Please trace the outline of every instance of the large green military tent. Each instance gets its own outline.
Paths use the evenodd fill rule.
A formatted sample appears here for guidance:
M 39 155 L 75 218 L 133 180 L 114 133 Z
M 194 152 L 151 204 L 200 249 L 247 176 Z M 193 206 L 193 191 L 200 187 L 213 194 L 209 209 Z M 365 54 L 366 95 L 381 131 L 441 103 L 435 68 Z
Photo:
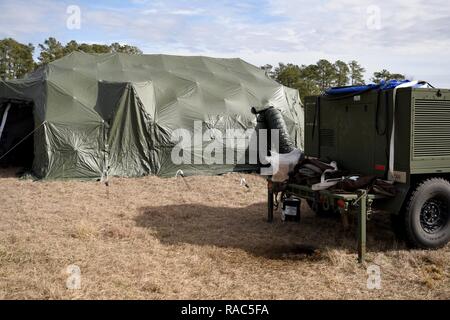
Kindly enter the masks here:
M 213 128 L 223 131 L 230 128 L 255 128 L 257 118 L 251 112 L 251 107 L 261 110 L 271 106 L 281 110 L 292 138 L 301 147 L 303 136 L 303 108 L 297 91 L 283 86 L 267 77 L 264 71 L 239 59 L 222 59 L 202 57 L 186 57 L 162 55 L 138 55 L 110 54 L 94 55 L 76 52 L 41 68 L 23 80 L 0 82 L 0 120 L 8 104 L 10 114 L 27 111 L 33 120 L 33 128 L 24 127 L 21 137 L 25 137 L 32 132 L 34 149 L 24 156 L 32 158 L 33 173 L 39 178 L 59 179 L 64 178 L 99 178 L 107 174 L 117 176 L 140 176 L 149 174 L 173 175 L 181 168 L 185 174 L 203 173 L 210 174 L 224 173 L 236 169 L 236 165 L 174 164 L 171 160 L 171 152 L 175 143 L 171 139 L 171 134 L 175 129 L 184 128 L 192 131 L 197 130 L 193 124 L 196 119 L 202 121 L 203 125 L 200 129 Z M 193 149 L 193 157 L 201 160 L 203 156 L 201 151 L 207 141 L 197 142 Z

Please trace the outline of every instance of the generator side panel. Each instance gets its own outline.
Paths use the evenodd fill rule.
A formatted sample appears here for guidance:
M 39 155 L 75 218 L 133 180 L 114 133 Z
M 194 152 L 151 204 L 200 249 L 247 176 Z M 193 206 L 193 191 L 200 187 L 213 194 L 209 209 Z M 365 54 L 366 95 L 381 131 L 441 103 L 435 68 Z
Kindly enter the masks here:
M 450 90 L 434 89 L 413 89 L 412 94 L 411 132 L 410 164 L 411 174 L 431 174 L 450 173 Z
M 372 91 L 357 96 L 330 99 L 326 97 L 312 97 L 305 99 L 306 110 L 305 125 L 305 151 L 307 156 L 319 158 L 324 161 L 337 161 L 340 168 L 348 171 L 353 174 L 375 175 L 381 177 L 385 177 L 387 173 L 388 157 L 388 138 L 391 128 L 390 121 L 392 117 L 389 102 L 391 98 L 390 92 L 382 92 Z
M 386 119 L 388 110 L 383 104 L 387 100 L 383 98 L 383 92 L 372 91 L 363 94 L 336 100 L 331 100 L 321 103 L 320 137 L 333 137 L 333 139 L 328 138 L 328 144 L 320 141 L 320 154 L 322 159 L 331 159 L 337 161 L 341 169 L 347 170 L 352 174 L 375 175 L 381 177 L 385 176 L 387 159 L 386 150 L 386 136 L 389 130 L 388 123 Z
M 342 169 L 349 171 L 350 174 L 359 174 L 370 175 L 374 174 L 375 163 L 376 143 L 376 132 L 375 127 L 376 123 L 377 103 L 378 92 L 374 91 L 339 100 L 338 102 L 330 101 L 329 108 L 323 110 L 324 117 L 328 119 L 327 124 L 331 127 L 334 122 L 335 126 L 334 133 L 336 137 L 334 149 L 329 151 L 334 157 Z M 336 108 L 334 115 L 333 108 Z

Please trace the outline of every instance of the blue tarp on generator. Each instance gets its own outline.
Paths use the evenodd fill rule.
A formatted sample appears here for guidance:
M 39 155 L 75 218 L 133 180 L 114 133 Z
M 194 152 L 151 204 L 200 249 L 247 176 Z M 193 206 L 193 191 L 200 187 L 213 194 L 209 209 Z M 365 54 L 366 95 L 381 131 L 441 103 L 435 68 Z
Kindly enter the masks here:
M 402 84 L 410 82 L 409 80 L 390 80 L 388 81 L 383 81 L 379 84 L 371 84 L 359 86 L 336 87 L 328 89 L 325 93 L 328 95 L 335 95 L 352 94 L 356 94 L 361 93 L 372 90 L 386 90 L 393 89 Z

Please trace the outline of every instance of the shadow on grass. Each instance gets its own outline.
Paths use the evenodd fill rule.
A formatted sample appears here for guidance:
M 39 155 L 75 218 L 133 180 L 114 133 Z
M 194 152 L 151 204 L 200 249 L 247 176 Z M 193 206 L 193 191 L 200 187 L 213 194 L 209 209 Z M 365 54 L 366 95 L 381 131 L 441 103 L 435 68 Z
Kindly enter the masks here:
M 352 253 L 356 253 L 357 244 L 354 230 L 345 231 L 340 221 L 317 217 L 302 205 L 302 223 L 289 222 L 284 224 L 280 219 L 278 214 L 273 224 L 267 223 L 265 215 L 266 211 L 266 203 L 258 203 L 245 208 L 215 207 L 198 204 L 188 204 L 157 207 L 145 207 L 140 209 L 140 213 L 136 219 L 136 224 L 140 227 L 150 229 L 162 243 L 171 245 L 188 244 L 241 249 L 253 255 L 271 259 L 301 259 L 305 258 L 309 260 L 320 259 L 324 257 L 323 253 L 330 249 L 337 249 Z M 380 217 L 369 223 L 368 252 L 398 249 L 398 245 L 386 217 Z

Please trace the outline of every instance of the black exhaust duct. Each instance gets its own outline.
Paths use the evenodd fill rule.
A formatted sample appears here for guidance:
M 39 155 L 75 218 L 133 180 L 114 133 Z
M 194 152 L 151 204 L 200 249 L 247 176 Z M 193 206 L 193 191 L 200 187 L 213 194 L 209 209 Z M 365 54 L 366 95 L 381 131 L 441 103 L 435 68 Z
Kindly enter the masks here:
M 271 107 L 263 111 L 257 112 L 255 108 L 252 108 L 252 112 L 257 116 L 257 122 L 256 131 L 263 129 L 268 129 L 268 146 L 271 146 L 271 139 L 270 130 L 275 129 L 279 129 L 279 154 L 286 154 L 291 152 L 295 149 L 295 145 L 292 140 L 290 136 L 285 122 L 282 115 L 281 111 L 273 107 Z

